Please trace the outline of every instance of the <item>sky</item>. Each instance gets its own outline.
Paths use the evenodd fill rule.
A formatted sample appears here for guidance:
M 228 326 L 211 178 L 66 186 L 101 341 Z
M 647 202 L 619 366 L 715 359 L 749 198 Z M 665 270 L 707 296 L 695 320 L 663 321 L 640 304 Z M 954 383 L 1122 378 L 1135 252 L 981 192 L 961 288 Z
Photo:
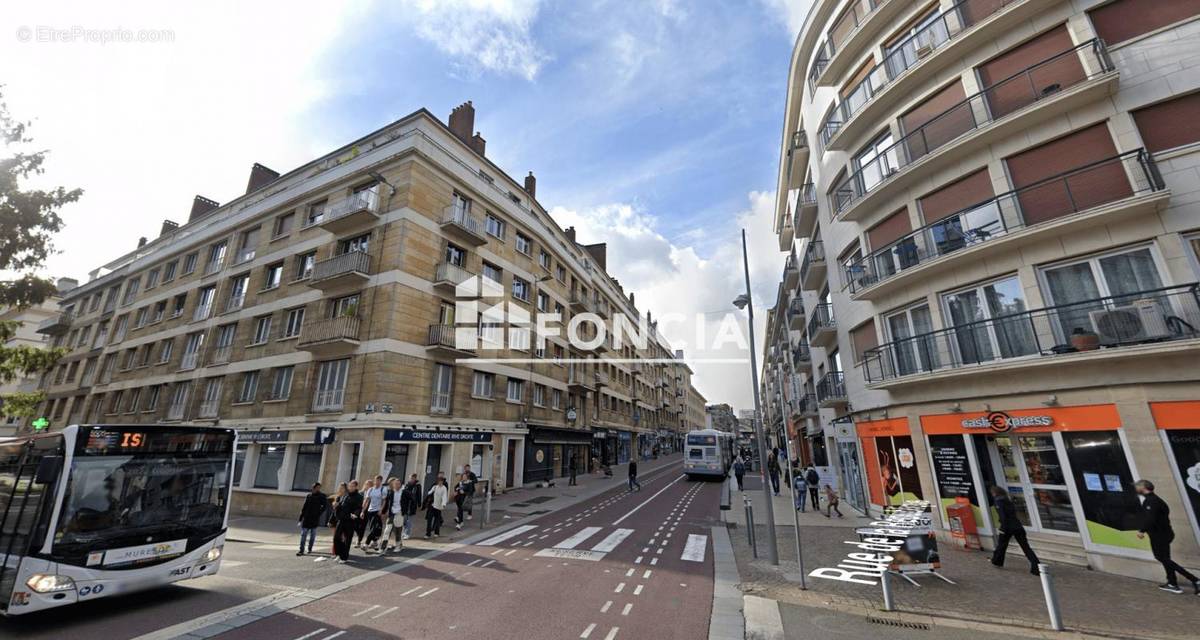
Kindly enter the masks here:
M 254 161 L 284 173 L 423 106 L 444 120 L 455 105 L 471 99 L 489 158 L 515 177 L 536 173 L 539 200 L 562 226 L 576 226 L 581 243 L 608 242 L 608 270 L 652 313 L 704 314 L 710 338 L 726 321 L 731 300 L 743 290 L 739 230 L 747 229 L 759 343 L 784 260 L 771 229 L 789 56 L 809 0 L 398 0 L 390 2 L 125 2 L 101 7 L 91 2 L 9 2 L 0 18 L 0 91 L 14 116 L 30 122 L 35 146 L 51 151 L 40 183 L 83 188 L 83 198 L 61 211 L 65 224 L 46 274 L 86 279 L 89 271 L 135 247 L 139 236 L 155 237 L 163 219 L 183 221 L 197 193 L 224 203 L 242 193 Z M 749 367 L 743 364 L 696 362 L 696 385 L 709 401 L 752 407 Z M 729 340 L 719 349 L 700 348 L 692 327 L 661 327 L 674 346 L 696 359 L 746 358 L 747 351 Z

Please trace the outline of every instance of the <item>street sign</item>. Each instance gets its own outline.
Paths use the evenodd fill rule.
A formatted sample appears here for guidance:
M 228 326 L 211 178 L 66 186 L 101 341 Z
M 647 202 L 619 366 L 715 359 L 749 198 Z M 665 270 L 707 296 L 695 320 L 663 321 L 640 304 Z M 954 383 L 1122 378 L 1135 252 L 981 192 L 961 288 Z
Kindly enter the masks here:
M 37 432 L 46 428 L 50 425 L 50 421 L 44 416 L 36 419 L 32 422 L 32 425 Z

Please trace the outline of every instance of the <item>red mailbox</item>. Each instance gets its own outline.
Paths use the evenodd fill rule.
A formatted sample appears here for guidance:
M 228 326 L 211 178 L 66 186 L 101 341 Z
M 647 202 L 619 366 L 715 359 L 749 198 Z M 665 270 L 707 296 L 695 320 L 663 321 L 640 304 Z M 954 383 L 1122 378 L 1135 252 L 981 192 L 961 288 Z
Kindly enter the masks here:
M 957 497 L 954 504 L 946 507 L 946 511 L 952 537 L 966 549 L 982 549 L 982 544 L 978 531 L 973 508 L 969 500 L 963 497 Z

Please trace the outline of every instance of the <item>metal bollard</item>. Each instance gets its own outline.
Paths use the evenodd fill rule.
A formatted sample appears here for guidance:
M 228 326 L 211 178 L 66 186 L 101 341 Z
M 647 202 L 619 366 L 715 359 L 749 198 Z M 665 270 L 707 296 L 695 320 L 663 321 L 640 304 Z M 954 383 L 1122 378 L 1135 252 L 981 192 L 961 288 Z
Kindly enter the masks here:
M 884 571 L 881 577 L 881 581 L 883 597 L 883 611 L 895 611 L 894 597 L 890 577 L 890 571 Z
M 1058 631 L 1064 630 L 1061 613 L 1049 566 L 1043 563 L 1039 567 L 1040 576 L 1050 622 L 1052 629 Z
M 751 500 L 745 499 L 744 501 L 746 514 L 747 530 L 749 543 L 752 549 L 753 558 L 758 558 L 757 551 L 756 539 L 753 515 L 753 508 Z

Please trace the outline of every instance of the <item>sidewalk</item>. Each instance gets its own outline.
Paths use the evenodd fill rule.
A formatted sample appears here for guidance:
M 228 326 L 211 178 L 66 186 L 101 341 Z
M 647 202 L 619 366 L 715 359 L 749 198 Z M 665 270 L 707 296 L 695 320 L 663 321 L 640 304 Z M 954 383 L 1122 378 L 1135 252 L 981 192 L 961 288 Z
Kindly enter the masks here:
M 883 612 L 881 587 L 808 577 L 806 591 L 800 589 L 790 493 L 782 486 L 781 496 L 774 499 L 780 566 L 771 566 L 767 560 L 765 506 L 757 477 L 747 476 L 745 494 L 734 493 L 731 509 L 724 513 L 737 559 L 742 592 L 794 604 L 823 606 L 880 617 L 900 617 L 932 624 L 986 631 L 1008 630 L 1025 635 L 1051 634 L 1040 579 L 1030 575 L 1020 548 L 1012 547 L 1004 570 L 990 566 L 990 554 L 964 550 L 947 543 L 939 544 L 943 575 L 957 584 L 948 584 L 932 576 L 917 576 L 918 588 L 899 578 L 892 579 L 897 610 L 909 615 L 899 616 Z M 1196 638 L 1196 620 L 1200 619 L 1200 596 L 1170 594 L 1157 590 L 1155 583 L 1056 564 L 1051 568 L 1066 629 L 1092 635 L 1127 638 Z M 852 549 L 842 541 L 858 539 L 852 529 L 870 522 L 843 503 L 841 508 L 846 517 L 829 519 L 811 510 L 800 515 L 801 540 L 806 572 L 822 567 L 835 567 Z M 754 560 L 748 542 L 741 494 L 752 498 L 759 558 Z
M 533 487 L 514 489 L 493 498 L 488 526 L 482 526 L 485 508 L 484 496 L 477 496 L 474 508 L 474 518 L 466 522 L 462 531 L 456 531 L 453 522 L 455 510 L 452 504 L 445 514 L 441 537 L 434 541 L 424 539 L 424 513 L 418 513 L 418 522 L 414 524 L 414 536 L 404 544 L 415 549 L 436 549 L 445 544 L 455 542 L 485 530 L 502 526 L 528 516 L 550 512 L 598 495 L 612 488 L 626 486 L 628 465 L 613 465 L 613 477 L 594 474 L 577 475 L 577 486 L 567 486 L 568 478 L 554 479 L 555 486 L 540 488 Z M 284 518 L 245 516 L 231 516 L 226 538 L 230 541 L 260 544 L 297 546 L 299 538 L 297 521 Z M 639 476 L 644 477 L 681 462 L 681 454 L 677 453 L 639 463 Z M 332 528 L 319 529 L 315 548 L 330 548 L 332 544 Z

